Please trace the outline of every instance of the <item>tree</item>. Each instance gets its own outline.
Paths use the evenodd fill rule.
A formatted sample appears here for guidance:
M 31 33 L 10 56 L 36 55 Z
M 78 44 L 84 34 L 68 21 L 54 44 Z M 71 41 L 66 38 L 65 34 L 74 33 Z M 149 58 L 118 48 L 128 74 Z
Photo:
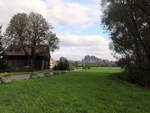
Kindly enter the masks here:
M 6 68 L 6 65 L 4 57 L 4 50 L 2 42 L 3 34 L 2 36 L 1 29 L 2 27 L 0 25 L 0 72 L 4 72 Z
M 48 24 L 48 23 L 44 17 L 40 14 L 32 12 L 28 15 L 24 13 L 19 13 L 13 16 L 6 30 L 6 38 L 9 39 L 8 42 L 12 42 L 8 45 L 15 45 L 20 46 L 23 50 L 26 56 L 27 55 L 29 57 L 30 61 L 30 65 L 34 70 L 34 66 L 36 55 L 36 48 L 40 45 L 48 45 L 52 52 L 53 51 L 57 48 L 58 48 L 58 38 L 55 37 L 57 36 L 53 34 L 49 31 L 52 29 L 52 26 Z M 29 47 L 31 51 L 27 51 L 26 47 L 28 46 Z
M 69 62 L 66 58 L 62 57 L 59 59 L 58 65 L 57 63 L 57 66 L 54 67 L 55 70 L 69 70 L 69 66 L 70 68 L 69 63 Z
M 124 55 L 122 56 L 132 57 L 136 56 L 136 62 L 139 63 L 141 62 L 142 57 L 144 57 L 146 61 L 146 62 L 150 62 L 150 52 L 149 45 L 148 43 L 147 45 L 145 40 L 148 40 L 148 37 L 146 37 L 142 36 L 142 34 L 148 31 L 149 31 L 149 29 L 148 20 L 146 20 L 146 16 L 140 9 L 139 11 L 137 4 L 140 2 L 136 0 L 108 0 L 107 2 L 111 3 L 108 6 L 107 4 L 107 9 L 104 13 L 105 15 L 103 19 L 103 22 L 111 32 L 111 37 L 113 41 L 114 45 L 114 50 L 118 53 Z M 138 65 L 141 66 L 140 64 Z
M 30 54 L 26 51 L 25 47 L 28 43 L 29 38 L 28 37 L 28 28 L 27 26 L 29 25 L 28 20 L 28 15 L 24 13 L 17 13 L 19 14 L 14 15 L 10 21 L 10 22 L 6 30 L 6 34 L 5 32 L 6 36 L 7 44 L 8 46 L 12 45 L 16 45 L 23 49 L 23 50 L 26 55 Z
M 45 43 L 47 40 L 47 35 L 49 31 L 51 28 L 51 27 L 43 16 L 37 13 L 32 12 L 29 14 L 28 21 L 28 27 L 27 25 L 28 31 L 27 29 L 28 37 L 28 42 L 30 46 L 31 50 L 31 64 L 33 69 L 34 69 L 34 65 L 36 56 L 36 47 L 37 49 L 38 45 L 45 44 Z
M 111 33 L 111 37 L 113 44 L 113 49 L 118 55 L 119 53 L 119 60 L 118 64 L 124 68 L 129 72 L 138 76 L 139 75 L 145 71 L 149 71 L 150 69 L 150 34 L 149 36 L 150 28 L 150 13 L 148 12 L 150 8 L 150 4 L 149 0 L 103 0 L 104 14 L 102 22 Z
M 59 40 L 57 36 L 55 36 L 57 35 L 51 32 L 49 32 L 47 38 L 49 48 L 50 54 L 49 52 L 50 56 L 51 59 L 51 52 L 53 52 L 57 49 L 59 49 Z

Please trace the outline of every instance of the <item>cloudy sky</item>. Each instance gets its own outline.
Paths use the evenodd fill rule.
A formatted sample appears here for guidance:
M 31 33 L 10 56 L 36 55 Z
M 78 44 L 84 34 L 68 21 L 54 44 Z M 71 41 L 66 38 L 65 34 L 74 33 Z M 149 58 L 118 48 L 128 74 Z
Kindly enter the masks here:
M 112 56 L 108 46 L 110 41 L 108 33 L 104 30 L 103 31 L 103 27 L 100 22 L 102 12 L 101 11 L 100 4 L 100 0 L 0 0 L 0 24 L 1 24 L 5 27 L 7 26 L 10 19 L 14 14 L 24 12 L 29 13 L 32 11 L 37 12 L 41 14 L 46 18 L 48 22 L 54 26 L 53 32 L 55 32 L 59 38 L 60 40 L 60 49 L 54 52 L 52 56 L 56 59 L 57 59 L 62 56 L 66 57 L 71 60 L 80 60 L 86 55 L 93 55 L 98 57 L 104 59 L 114 60 L 113 56 Z

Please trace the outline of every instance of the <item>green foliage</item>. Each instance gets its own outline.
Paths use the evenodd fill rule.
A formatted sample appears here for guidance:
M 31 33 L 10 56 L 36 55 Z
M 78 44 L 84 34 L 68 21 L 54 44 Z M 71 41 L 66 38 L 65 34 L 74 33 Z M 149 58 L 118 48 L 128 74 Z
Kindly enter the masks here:
M 127 71 L 122 73 L 118 75 L 118 78 L 122 80 L 127 81 L 127 82 L 136 84 L 146 88 L 150 88 L 150 82 L 149 71 L 143 71 L 137 70 L 133 70 L 129 72 L 127 72 Z
M 49 32 L 47 38 L 48 45 L 50 53 L 49 51 L 50 55 L 51 58 L 51 52 L 53 52 L 58 49 L 59 49 L 59 38 L 56 36 L 57 35 L 51 32 Z
M 104 12 L 103 21 L 102 21 L 105 25 L 107 29 L 111 32 L 111 37 L 113 44 L 113 46 L 111 43 L 111 47 L 118 56 L 119 60 L 118 64 L 123 68 L 125 68 L 127 72 L 131 74 L 132 76 L 133 72 L 135 76 L 146 71 L 146 72 L 150 70 L 150 34 L 149 36 L 150 28 L 150 13 L 147 11 L 150 10 L 150 4 L 149 0 L 104 0 L 105 2 L 103 5 L 105 8 Z M 142 78 L 142 73 L 141 76 Z M 144 75 L 143 78 L 144 80 Z
M 33 55 L 34 54 L 36 46 L 43 44 L 48 45 L 49 45 L 50 49 L 52 52 L 59 47 L 58 46 L 59 41 L 55 34 L 54 34 L 50 31 L 53 27 L 50 25 L 48 23 L 44 17 L 40 14 L 32 12 L 29 15 L 25 13 L 19 13 L 15 15 L 11 18 L 10 22 L 6 30 L 6 39 L 9 39 L 8 42 L 12 42 L 8 45 L 17 45 L 21 47 L 24 51 L 25 53 L 29 54 L 27 50 L 26 52 L 25 46 L 28 45 L 30 45 L 33 50 L 32 51 Z
M 112 62 L 102 62 L 98 63 L 88 63 L 84 64 L 83 68 L 84 67 L 117 67 L 117 64 L 114 62 L 110 63 Z
M 85 64 L 84 66 L 83 64 L 83 69 L 90 69 L 92 66 L 89 64 Z
M 4 77 L 11 76 L 11 74 L 6 72 L 4 73 L 2 73 L 1 72 L 0 77 Z
M 37 13 L 32 12 L 29 14 L 23 13 L 19 13 L 15 15 L 11 18 L 10 22 L 6 30 L 5 36 L 6 44 L 4 45 L 11 46 L 16 46 L 16 44 L 18 48 L 23 50 L 26 56 L 30 57 L 30 62 L 28 65 L 32 68 L 31 70 L 35 69 L 34 68 L 34 67 L 36 56 L 38 53 L 37 49 L 39 46 L 40 45 L 46 45 L 49 50 L 48 49 L 47 57 L 50 57 L 50 52 L 54 52 L 58 47 L 59 40 L 56 35 L 51 32 L 52 27 L 53 28 L 46 20 L 42 15 Z M 31 51 L 27 50 L 26 46 L 30 47 Z
M 19 81 L 17 81 L 11 84 L 1 84 L 0 87 L 0 107 L 1 105 L 0 112 L 3 113 L 64 113 L 121 113 L 150 113 L 150 103 L 148 99 L 150 98 L 150 92 L 146 90 L 136 87 L 132 85 L 122 83 L 112 79 L 109 76 L 113 74 L 119 73 L 122 71 L 119 69 L 113 69 L 92 69 L 80 72 L 66 73 L 60 76 L 56 76 L 45 78 L 34 79 Z
M 3 34 L 2 36 L 1 29 L 2 27 L 0 25 L 0 72 L 4 72 L 5 71 L 7 67 L 4 54 L 4 50 L 2 42 Z
M 45 43 L 45 41 L 48 41 L 48 36 L 47 36 L 49 32 L 52 28 L 52 26 L 48 24 L 48 23 L 44 17 L 40 14 L 32 12 L 28 15 L 28 23 L 29 25 L 27 26 L 28 30 L 27 30 L 29 37 L 29 43 L 30 45 L 36 47 L 34 46 L 39 45 Z
M 78 68 L 79 67 L 79 63 L 76 61 L 69 61 L 69 70 L 74 70 Z
M 33 75 L 37 75 L 39 73 L 37 72 L 32 72 L 29 74 Z
M 19 13 L 15 15 L 11 18 L 11 19 L 7 28 L 6 27 L 6 31 L 5 35 L 6 34 L 5 38 L 7 38 L 4 40 L 7 40 L 6 44 L 8 45 L 12 45 L 12 44 L 20 46 L 22 49 L 24 46 L 24 44 L 28 43 L 29 38 L 28 35 L 27 30 L 28 32 L 28 24 L 29 26 L 28 20 L 29 22 L 28 17 L 29 16 L 25 13 Z
M 58 64 L 54 67 L 54 70 L 70 70 L 70 67 L 69 62 L 66 58 L 62 57 L 61 57 L 59 61 L 58 60 Z
M 69 70 L 75 70 L 77 68 L 75 66 L 71 65 L 69 66 Z
M 57 36 L 56 35 L 56 34 L 49 32 L 48 35 L 48 40 L 47 38 L 48 42 L 48 43 L 50 51 L 51 52 L 53 52 L 57 49 L 59 49 L 59 45 L 57 44 L 59 44 L 59 40 Z

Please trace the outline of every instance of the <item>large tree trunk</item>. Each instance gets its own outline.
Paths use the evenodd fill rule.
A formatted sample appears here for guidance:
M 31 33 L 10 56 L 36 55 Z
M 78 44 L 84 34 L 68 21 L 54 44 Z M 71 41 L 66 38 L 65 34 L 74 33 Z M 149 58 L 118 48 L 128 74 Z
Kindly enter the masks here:
M 30 61 L 31 59 L 31 66 L 30 64 L 31 70 L 32 71 L 36 70 L 35 69 L 35 58 L 32 54 Z
M 49 53 L 49 60 L 48 64 L 49 66 L 49 70 L 51 67 L 51 53 Z
M 149 49 L 144 42 L 141 37 L 140 33 L 138 29 L 138 26 L 136 20 L 136 12 L 133 6 L 133 2 L 135 1 L 130 1 L 128 0 L 128 4 L 130 9 L 130 16 L 133 26 L 132 30 L 133 32 L 133 36 L 134 34 L 135 38 L 137 38 L 141 46 L 144 51 L 148 61 L 150 62 L 150 53 Z
M 35 69 L 35 61 L 36 57 L 35 52 L 35 47 L 36 46 L 32 45 L 31 50 L 31 60 L 30 58 L 31 62 L 31 71 L 34 71 Z

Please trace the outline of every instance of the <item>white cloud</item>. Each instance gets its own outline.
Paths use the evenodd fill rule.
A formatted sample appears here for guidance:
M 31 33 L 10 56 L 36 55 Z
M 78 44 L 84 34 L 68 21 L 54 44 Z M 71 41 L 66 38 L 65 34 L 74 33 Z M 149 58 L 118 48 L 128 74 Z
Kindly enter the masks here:
M 96 35 L 84 36 L 86 35 L 80 36 L 82 35 L 71 35 L 61 34 L 57 36 L 60 38 L 60 46 L 61 46 L 60 50 L 56 51 L 53 55 L 53 57 L 57 58 L 57 59 L 62 56 L 67 57 L 69 59 L 73 59 L 80 60 L 86 55 L 94 55 L 100 58 L 105 59 L 115 60 L 115 59 L 111 54 L 111 50 L 109 48 L 109 43 L 110 41 L 103 38 L 103 37 Z
M 32 11 L 40 13 L 51 23 L 54 23 L 58 25 L 81 25 L 83 30 L 83 28 L 86 28 L 90 26 L 90 25 L 94 24 L 94 22 L 98 20 L 99 16 L 98 18 L 97 7 L 96 9 L 94 5 L 85 5 L 78 3 L 70 2 L 63 0 L 0 0 L 0 9 L 1 7 L 0 14 L 1 18 L 0 19 L 0 24 L 7 25 L 11 17 L 15 14 L 21 12 L 26 12 L 28 13 Z
M 48 11 L 47 10 L 45 3 L 43 0 L 0 0 L 0 18 L 1 16 L 0 20 L 0 24 L 5 25 L 3 26 L 7 26 L 11 18 L 14 14 L 19 13 L 25 12 L 28 13 L 33 11 L 36 12 L 40 13 L 44 16 L 46 16 Z
M 48 3 L 51 4 L 52 4 L 49 11 L 50 15 L 50 20 L 51 18 L 54 22 L 55 21 L 60 24 L 65 25 L 73 25 L 86 24 L 90 22 L 90 23 L 95 21 L 97 19 L 96 16 L 97 16 L 92 8 L 92 6 L 85 6 L 78 3 L 74 3 L 64 2 L 64 0 L 56 0 L 55 2 L 51 2 L 51 0 L 49 0 Z
M 58 26 L 61 25 L 67 26 L 68 25 L 76 25 L 79 29 L 77 30 L 81 31 L 81 30 L 91 26 L 96 22 L 99 21 L 99 17 L 100 13 L 99 6 L 94 5 L 90 4 L 83 4 L 65 1 L 66 0 L 0 0 L 0 24 L 4 25 L 6 28 L 6 26 L 11 18 L 14 14 L 24 12 L 28 13 L 32 11 L 37 12 L 43 15 L 50 23 L 55 24 Z M 62 34 L 58 36 L 61 39 L 60 50 L 56 51 L 54 55 L 53 56 L 55 57 L 64 56 L 70 59 L 76 59 L 80 60 L 83 56 L 87 55 L 94 55 L 101 58 L 108 59 L 113 59 L 113 58 L 110 53 L 111 53 L 108 47 L 109 41 L 104 39 L 105 38 L 95 35 L 88 36 L 82 35 L 84 36 L 70 35 L 66 35 Z M 95 3 L 98 4 L 100 3 Z

